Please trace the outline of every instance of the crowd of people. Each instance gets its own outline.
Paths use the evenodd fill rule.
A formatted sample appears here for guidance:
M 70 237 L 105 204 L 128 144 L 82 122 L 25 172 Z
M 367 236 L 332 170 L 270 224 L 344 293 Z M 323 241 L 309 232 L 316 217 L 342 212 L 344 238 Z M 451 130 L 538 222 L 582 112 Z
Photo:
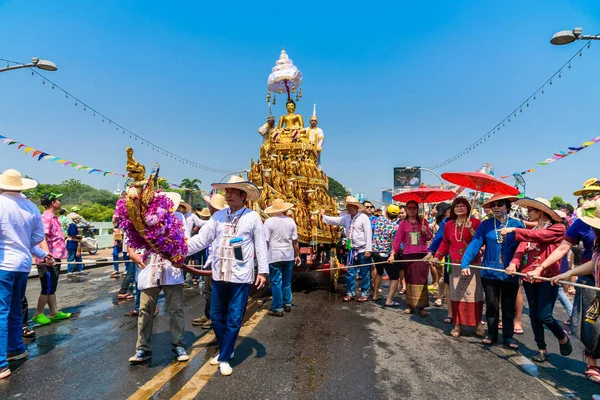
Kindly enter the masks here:
M 593 291 L 578 288 L 571 303 L 571 288 L 558 282 L 577 278 L 584 284 L 597 287 L 600 262 L 600 183 L 591 179 L 574 194 L 582 197 L 576 210 L 565 205 L 553 210 L 548 200 L 495 194 L 476 210 L 467 198 L 457 197 L 450 203 L 439 203 L 425 214 L 420 203 L 393 204 L 378 211 L 370 201 L 360 202 L 350 195 L 346 198 L 340 216 L 320 215 L 324 223 L 343 227 L 342 249 L 346 266 L 346 286 L 343 301 L 376 302 L 385 307 L 400 307 L 399 297 L 405 296 L 405 313 L 427 316 L 431 296 L 435 298 L 433 306 L 448 304 L 448 315 L 444 321 L 453 325 L 450 335 L 457 338 L 470 328 L 487 346 L 499 343 L 501 329 L 504 346 L 519 349 L 515 336 L 524 332 L 520 320 L 523 307 L 522 291 L 527 299 L 532 329 L 539 352 L 531 359 L 541 363 L 548 357 L 545 328 L 557 339 L 563 357 L 573 352 L 566 326 L 586 345 L 587 364 L 586 377 L 600 384 L 600 325 L 595 326 L 600 310 L 600 299 Z M 136 352 L 129 360 L 133 364 L 145 362 L 152 357 L 152 329 L 159 293 L 163 290 L 170 321 L 171 342 L 177 361 L 184 362 L 190 360 L 183 343 L 184 327 L 183 289 L 202 281 L 202 292 L 206 299 L 204 314 L 191 323 L 205 329 L 213 329 L 219 346 L 218 352 L 210 361 L 224 376 L 232 373 L 230 362 L 242 323 L 251 286 L 264 287 L 268 278 L 273 296 L 268 315 L 281 317 L 292 311 L 292 268 L 301 263 L 296 222 L 288 216 L 294 205 L 278 198 L 265 210 L 266 220 L 246 205 L 260 196 L 260 190 L 252 183 L 234 175 L 227 183 L 213 184 L 214 194 L 204 197 L 206 208 L 193 208 L 176 193 L 163 193 L 173 204 L 172 213 L 180 219 L 184 228 L 188 251 L 185 261 L 174 265 L 162 256 L 128 246 L 126 232 L 115 226 L 114 260 L 125 257 L 125 272 L 117 298 L 136 299 L 134 309 L 126 314 L 138 318 Z M 81 252 L 78 242 L 77 217 L 62 212 L 60 195 L 50 193 L 42 196 L 43 213 L 20 192 L 37 186 L 37 182 L 24 178 L 16 170 L 6 170 L 0 176 L 0 366 L 0 379 L 10 375 L 9 361 L 25 359 L 28 354 L 22 339 L 28 335 L 25 290 L 31 265 L 38 265 L 41 291 L 33 321 L 41 325 L 71 317 L 58 309 L 55 295 L 62 260 L 75 261 Z M 554 318 L 553 309 L 558 298 L 571 318 L 561 323 Z M 113 276 L 119 276 L 119 263 L 115 262 Z M 384 294 L 383 280 L 389 281 L 388 292 Z M 51 312 L 43 313 L 47 304 Z M 68 274 L 77 273 L 69 267 Z

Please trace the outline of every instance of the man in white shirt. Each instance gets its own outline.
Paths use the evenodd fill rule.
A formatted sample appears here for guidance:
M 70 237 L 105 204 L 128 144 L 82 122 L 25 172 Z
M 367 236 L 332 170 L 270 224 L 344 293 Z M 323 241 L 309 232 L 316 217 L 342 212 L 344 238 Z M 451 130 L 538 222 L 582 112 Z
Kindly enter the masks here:
M 268 313 L 270 315 L 279 317 L 283 317 L 283 311 L 287 312 L 291 312 L 292 308 L 292 294 L 291 283 L 293 264 L 299 265 L 300 263 L 297 227 L 295 221 L 284 214 L 293 207 L 293 203 L 287 203 L 280 199 L 275 199 L 269 208 L 268 206 L 264 212 L 270 214 L 270 218 L 265 221 L 264 225 L 265 231 L 265 235 L 269 250 L 269 275 L 271 283 L 272 295 L 272 306 Z
M 246 201 L 258 200 L 261 191 L 254 184 L 237 176 L 232 176 L 227 183 L 216 183 L 211 186 L 218 190 L 224 190 L 227 203 L 229 207 L 215 213 L 199 233 L 188 240 L 188 255 L 194 254 L 212 244 L 210 257 L 212 264 L 212 285 L 211 314 L 212 325 L 221 352 L 211 360 L 211 365 L 218 365 L 222 375 L 231 375 L 232 371 L 229 361 L 233 355 L 233 351 L 242 323 L 247 302 L 250 285 L 254 282 L 258 289 L 265 286 L 268 269 L 267 247 L 262 220 L 258 214 L 244 205 Z M 258 262 L 258 276 L 254 279 L 254 255 Z
M 355 294 L 356 275 L 360 272 L 361 280 L 361 296 L 356 300 L 359 302 L 365 302 L 369 300 L 369 293 L 371 286 L 371 265 L 364 265 L 371 262 L 372 240 L 372 230 L 371 223 L 368 216 L 361 212 L 365 207 L 355 197 L 347 196 L 345 203 L 347 213 L 340 217 L 333 217 L 325 215 L 325 211 L 321 210 L 322 219 L 324 223 L 332 225 L 344 226 L 346 234 L 346 247 L 348 251 L 347 266 L 356 265 L 362 265 L 364 266 L 353 268 L 348 268 L 346 274 L 346 295 L 343 299 L 344 303 L 354 300 Z
M 37 186 L 37 181 L 23 178 L 19 172 L 13 169 L 7 169 L 0 176 L 0 321 L 4 321 L 0 325 L 0 380 L 12 375 L 7 361 L 20 360 L 28 358 L 28 353 L 22 339 L 22 318 L 21 301 L 25 295 L 27 280 L 32 264 L 32 251 L 36 257 L 44 258 L 45 262 L 50 265 L 54 263 L 52 256 L 38 246 L 43 242 L 45 234 L 40 212 L 34 204 L 23 195 L 21 191 L 31 189 Z

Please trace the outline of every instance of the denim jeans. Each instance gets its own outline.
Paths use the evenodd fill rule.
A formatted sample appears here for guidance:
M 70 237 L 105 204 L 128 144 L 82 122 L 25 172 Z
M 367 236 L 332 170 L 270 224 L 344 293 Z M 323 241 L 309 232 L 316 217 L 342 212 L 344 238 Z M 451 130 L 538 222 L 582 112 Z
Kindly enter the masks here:
M 360 274 L 361 282 L 362 297 L 368 297 L 371 286 L 371 269 L 372 265 L 367 265 L 357 268 L 348 268 L 346 272 L 346 294 L 348 295 L 355 296 L 356 276 Z M 364 252 L 358 253 L 356 259 L 350 261 L 349 265 L 354 265 L 365 264 L 372 261 L 370 258 L 366 259 Z
M 119 294 L 126 294 L 129 289 L 131 285 L 131 284 L 135 285 L 135 278 L 136 272 L 135 274 L 136 265 L 133 263 L 126 263 L 126 274 L 122 282 L 121 289 L 120 287 Z
M 114 271 L 118 272 L 119 270 L 119 263 L 116 262 L 119 261 L 119 256 L 121 252 L 122 252 L 123 256 L 123 260 L 128 261 L 126 260 L 131 260 L 130 259 L 127 252 L 123 252 L 122 251 L 122 247 L 114 245 L 113 249 L 113 253 L 112 253 L 114 264 Z M 125 263 L 127 269 L 127 266 L 132 263 Z
M 243 283 L 235 283 L 213 280 L 211 304 L 211 317 L 212 325 L 220 350 L 218 361 L 229 361 L 242 325 L 244 315 L 246 308 L 250 285 Z
M 282 261 L 269 264 L 269 276 L 271 281 L 272 299 L 272 310 L 280 312 L 284 310 L 284 305 L 291 306 L 292 302 L 292 296 L 291 279 L 292 275 L 293 261 Z
M 22 332 L 23 322 L 21 301 L 25 295 L 28 273 L 0 270 L 0 368 L 8 367 L 7 354 L 18 354 L 23 353 L 26 349 L 22 339 Z
M 564 289 L 562 285 L 560 285 L 558 291 L 558 299 L 566 311 L 569 317 L 573 316 L 572 315 L 573 309 L 573 304 L 567 294 L 566 294 Z
M 77 249 L 69 249 L 68 252 L 68 256 L 67 260 L 69 263 L 67 266 L 67 272 L 72 274 L 76 266 L 77 268 L 77 272 L 82 272 L 85 265 L 81 264 L 70 264 L 73 262 L 82 262 L 82 257 L 80 256 L 76 256 Z
M 538 349 L 542 350 L 546 350 L 546 343 L 544 337 L 544 325 L 550 330 L 558 340 L 563 340 L 566 335 L 559 323 L 554 318 L 552 314 L 558 293 L 558 286 L 553 285 L 549 282 L 531 283 L 527 282 L 523 282 L 523 286 L 526 294 L 529 306 L 529 313 L 533 332 Z
M 135 284 L 135 310 L 139 312 L 141 300 L 141 292 L 138 288 L 137 285 L 138 277 L 140 269 L 136 264 L 132 263 L 129 264 L 133 264 L 133 265 L 135 269 L 135 276 L 134 274 L 135 281 L 134 286 Z

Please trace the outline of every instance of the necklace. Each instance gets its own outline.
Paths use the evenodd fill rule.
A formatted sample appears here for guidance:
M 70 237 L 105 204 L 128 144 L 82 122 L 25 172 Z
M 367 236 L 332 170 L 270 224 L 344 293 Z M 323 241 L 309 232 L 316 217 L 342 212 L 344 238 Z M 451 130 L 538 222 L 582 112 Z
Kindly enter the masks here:
M 457 219 L 455 222 L 455 231 L 454 229 L 455 238 L 457 242 L 461 242 L 463 238 L 464 228 L 466 224 L 467 220 L 463 221 L 462 224 L 459 224 Z
M 494 228 L 495 232 L 496 240 L 498 244 L 502 244 L 504 240 L 503 236 L 502 236 L 500 231 L 508 225 L 508 219 L 507 217 L 505 221 L 501 222 L 500 226 L 498 227 L 496 223 L 497 219 L 498 218 L 494 218 Z

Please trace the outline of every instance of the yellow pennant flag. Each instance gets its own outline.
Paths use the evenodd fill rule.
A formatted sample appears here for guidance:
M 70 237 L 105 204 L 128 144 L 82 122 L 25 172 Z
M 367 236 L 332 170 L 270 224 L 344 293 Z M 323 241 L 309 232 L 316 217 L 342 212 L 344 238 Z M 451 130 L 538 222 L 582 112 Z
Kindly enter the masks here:
M 35 149 L 32 147 L 26 147 L 25 151 L 23 152 L 26 154 L 31 151 Z

